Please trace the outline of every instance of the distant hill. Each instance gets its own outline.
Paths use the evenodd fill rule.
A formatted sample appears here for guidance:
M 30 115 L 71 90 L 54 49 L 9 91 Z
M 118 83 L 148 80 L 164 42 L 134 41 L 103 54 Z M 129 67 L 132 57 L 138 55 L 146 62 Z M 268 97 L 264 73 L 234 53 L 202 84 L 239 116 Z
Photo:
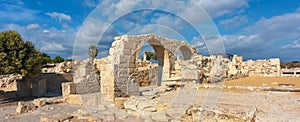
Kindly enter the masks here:
M 298 68 L 296 67 L 300 68 L 300 61 L 293 61 L 291 62 L 281 62 L 281 68 Z

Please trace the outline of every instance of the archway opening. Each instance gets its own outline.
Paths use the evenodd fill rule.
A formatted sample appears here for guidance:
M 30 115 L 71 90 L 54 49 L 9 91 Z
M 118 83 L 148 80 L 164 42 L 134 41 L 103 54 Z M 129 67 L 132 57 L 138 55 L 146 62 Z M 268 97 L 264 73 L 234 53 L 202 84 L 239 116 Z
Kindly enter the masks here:
M 143 41 L 138 44 L 138 48 L 139 47 L 136 51 L 131 57 L 130 65 L 133 66 L 129 69 L 130 77 L 129 75 L 130 80 L 134 81 L 137 87 L 142 88 L 142 89 L 147 87 L 150 88 L 159 86 L 162 78 L 164 63 L 164 51 L 165 49 L 158 40 L 149 40 Z
M 191 49 L 186 46 L 183 46 L 179 48 L 180 51 L 182 55 L 182 59 L 185 60 L 190 60 L 192 58 L 192 54 Z

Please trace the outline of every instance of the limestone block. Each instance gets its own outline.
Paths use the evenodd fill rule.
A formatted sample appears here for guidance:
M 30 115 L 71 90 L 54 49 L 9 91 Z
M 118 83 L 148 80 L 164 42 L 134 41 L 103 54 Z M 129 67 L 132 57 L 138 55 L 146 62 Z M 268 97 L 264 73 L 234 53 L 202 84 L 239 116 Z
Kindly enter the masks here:
M 67 114 L 56 114 L 49 116 L 45 117 L 41 117 L 40 120 L 40 122 L 67 122 L 71 121 L 72 118 L 74 118 L 74 116 Z
M 99 82 L 93 81 L 95 82 L 85 82 L 75 83 L 75 86 L 76 94 L 81 94 L 90 93 L 99 92 L 100 90 L 100 86 Z
M 116 98 L 115 99 L 115 103 L 114 103 L 116 108 L 120 109 L 124 109 L 125 108 L 124 105 L 125 101 L 126 102 L 128 98 L 120 97 Z
M 151 119 L 155 120 L 153 121 L 165 122 L 169 121 L 169 118 L 167 116 L 166 111 L 163 110 L 161 111 L 156 112 L 151 115 Z
M 157 101 L 155 101 L 146 99 L 144 100 L 139 101 L 139 104 L 137 106 L 138 110 L 143 110 L 153 112 L 157 111 Z
M 47 105 L 46 104 L 46 99 L 44 98 L 40 98 L 38 99 L 34 99 L 32 102 L 35 106 L 40 107 Z
M 115 48 L 110 48 L 109 50 L 109 54 L 112 55 L 114 55 L 115 50 L 113 49 Z
M 26 109 L 26 105 L 25 107 L 24 102 L 18 102 L 18 105 L 16 109 L 16 113 L 20 114 L 21 113 L 25 113 Z
M 117 40 L 121 40 L 123 36 L 117 36 L 115 37 L 114 38 L 115 42 Z
M 75 84 L 72 82 L 65 82 L 67 83 L 62 83 L 62 95 L 64 96 L 72 94 L 75 94 L 76 93 Z
M 132 42 L 128 42 L 124 43 L 124 49 L 133 49 L 133 45 Z
M 139 105 L 139 101 L 133 97 L 129 98 L 124 104 L 124 108 L 127 110 L 132 110 L 137 111 L 138 110 L 137 107 L 138 103 Z
M 274 59 L 270 59 L 270 64 L 273 65 L 280 65 L 280 59 L 278 58 L 272 58 Z
M 82 105 L 82 102 L 80 98 L 80 95 L 70 94 L 72 95 L 64 96 L 63 97 L 67 103 L 71 104 L 75 104 Z
M 30 103 L 26 102 L 28 103 L 22 101 L 17 103 L 19 104 L 18 105 L 16 109 L 16 113 L 21 114 L 19 113 L 24 113 L 35 110 L 37 106 L 33 105 L 35 104 Z

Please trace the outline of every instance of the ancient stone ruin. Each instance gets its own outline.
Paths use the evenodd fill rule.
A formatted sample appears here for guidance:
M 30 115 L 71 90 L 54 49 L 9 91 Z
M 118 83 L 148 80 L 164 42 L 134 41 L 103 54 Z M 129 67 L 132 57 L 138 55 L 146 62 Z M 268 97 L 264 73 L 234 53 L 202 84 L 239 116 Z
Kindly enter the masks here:
M 88 110 L 93 110 L 97 107 L 95 114 L 98 112 L 100 119 L 105 119 L 113 121 L 119 119 L 123 120 L 130 115 L 134 115 L 141 116 L 145 119 L 150 119 L 154 121 L 166 121 L 175 120 L 188 121 L 221 120 L 244 121 L 251 121 L 255 118 L 258 111 L 256 108 L 246 113 L 235 111 L 231 113 L 226 110 L 221 111 L 210 109 L 200 105 L 192 106 L 193 98 L 200 100 L 195 96 L 200 88 L 240 89 L 268 91 L 274 90 L 279 91 L 284 89 L 262 86 L 227 86 L 220 84 L 225 80 L 237 79 L 250 76 L 271 77 L 278 77 L 285 76 L 284 72 L 293 72 L 292 76 L 297 75 L 298 70 L 289 71 L 280 68 L 280 59 L 278 58 L 252 61 L 254 60 L 243 61 L 243 57 L 237 55 L 219 54 L 213 54 L 209 56 L 204 56 L 197 52 L 196 48 L 183 41 L 179 41 L 161 37 L 153 34 L 145 35 L 126 35 L 115 37 L 113 42 L 109 51 L 109 56 L 97 59 L 92 59 L 69 61 L 56 64 L 48 64 L 43 70 L 43 74 L 31 80 L 30 85 L 26 85 L 26 82 L 17 82 L 23 78 L 18 74 L 6 75 L 0 76 L 2 90 L 6 88 L 18 91 L 14 94 L 5 91 L 6 95 L 11 97 L 22 96 L 21 93 L 28 93 L 35 97 L 43 97 L 55 94 L 62 94 L 63 97 L 54 101 L 50 98 L 44 98 L 36 99 L 31 102 L 19 102 L 15 112 L 18 114 L 31 112 L 46 106 L 58 103 L 68 103 L 68 105 L 78 104 L 84 106 Z M 142 47 L 145 43 L 149 43 L 153 48 L 157 57 L 157 63 L 148 61 L 145 51 L 142 59 L 138 59 Z M 55 116 L 48 118 L 40 118 L 41 121 L 57 120 Z M 283 88 L 292 91 L 300 91 L 300 89 Z M 70 116 L 66 116 L 67 120 L 71 120 Z M 203 99 L 206 94 L 200 94 Z M 113 111 L 112 113 L 104 114 L 108 111 Z M 183 55 L 176 55 L 179 51 Z M 169 102 L 170 96 L 173 101 Z M 73 116 L 78 118 L 77 114 Z
M 227 79 L 233 79 L 250 76 L 281 76 L 280 61 L 278 58 L 274 59 L 253 61 L 251 60 L 244 62 L 242 56 L 233 55 L 232 59 L 219 55 L 203 56 L 199 54 L 195 48 L 184 41 L 178 41 L 157 36 L 153 34 L 146 35 L 139 35 L 135 36 L 131 35 L 125 35 L 116 37 L 109 50 L 109 56 L 103 58 L 92 60 L 88 59 L 80 62 L 76 61 L 74 63 L 74 82 L 63 84 L 63 95 L 78 94 L 83 94 L 96 92 L 100 92 L 109 101 L 114 102 L 115 98 L 134 95 L 140 95 L 140 88 L 148 86 L 160 87 L 169 82 L 173 82 L 192 81 L 198 83 L 211 83 L 220 82 Z M 143 60 L 139 59 L 139 55 L 141 48 L 145 43 L 149 43 L 153 48 L 157 55 L 157 64 L 145 60 L 145 53 Z M 182 56 L 180 55 L 176 57 L 178 51 L 182 51 Z

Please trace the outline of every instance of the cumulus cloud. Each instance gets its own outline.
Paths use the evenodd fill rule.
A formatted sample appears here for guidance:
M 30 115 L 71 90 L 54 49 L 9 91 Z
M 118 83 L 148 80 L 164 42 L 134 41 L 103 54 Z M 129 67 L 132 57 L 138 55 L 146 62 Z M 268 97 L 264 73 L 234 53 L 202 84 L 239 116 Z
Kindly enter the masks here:
M 66 49 L 63 45 L 64 44 L 62 44 L 58 42 L 49 42 L 43 41 L 41 45 L 44 45 L 42 46 L 41 46 L 40 50 L 44 52 L 55 52 L 62 51 Z
M 226 49 L 228 53 L 236 53 L 244 56 L 248 58 L 265 58 L 278 57 L 283 58 L 287 60 L 295 59 L 295 55 L 298 55 L 294 52 L 300 52 L 299 48 L 300 46 L 299 42 L 300 34 L 300 13 L 296 12 L 292 13 L 284 14 L 268 18 L 262 18 L 253 24 L 247 27 L 240 32 L 241 34 L 226 35 L 222 36 L 225 43 Z M 282 42 L 288 42 L 294 40 L 292 43 L 282 46 Z
M 299 24 L 300 18 L 300 13 L 296 12 L 294 13 L 290 13 L 272 17 L 270 18 L 262 18 L 254 24 L 244 29 L 245 34 L 246 33 L 249 33 L 260 34 L 263 39 L 267 41 L 274 41 L 286 38 L 292 38 L 299 37 L 300 35 L 300 22 Z
M 21 34 L 22 38 L 27 41 L 32 41 L 37 49 L 38 49 L 50 55 L 50 56 L 54 56 L 59 55 L 63 57 L 71 57 L 74 42 L 76 33 L 77 30 L 60 30 L 56 28 L 50 28 L 42 26 L 38 24 L 34 23 L 34 24 L 23 25 L 13 24 L 8 24 L 0 25 L 0 31 L 10 30 L 14 30 Z
M 47 12 L 46 15 L 50 16 L 52 18 L 57 19 L 60 23 L 63 19 L 64 20 L 70 21 L 72 19 L 71 16 L 63 13 L 55 12 Z
M 239 16 L 235 16 L 235 17 L 223 20 L 222 19 L 219 23 L 226 28 L 233 28 L 238 27 L 248 22 L 248 20 L 247 16 L 243 15 L 237 15 Z

